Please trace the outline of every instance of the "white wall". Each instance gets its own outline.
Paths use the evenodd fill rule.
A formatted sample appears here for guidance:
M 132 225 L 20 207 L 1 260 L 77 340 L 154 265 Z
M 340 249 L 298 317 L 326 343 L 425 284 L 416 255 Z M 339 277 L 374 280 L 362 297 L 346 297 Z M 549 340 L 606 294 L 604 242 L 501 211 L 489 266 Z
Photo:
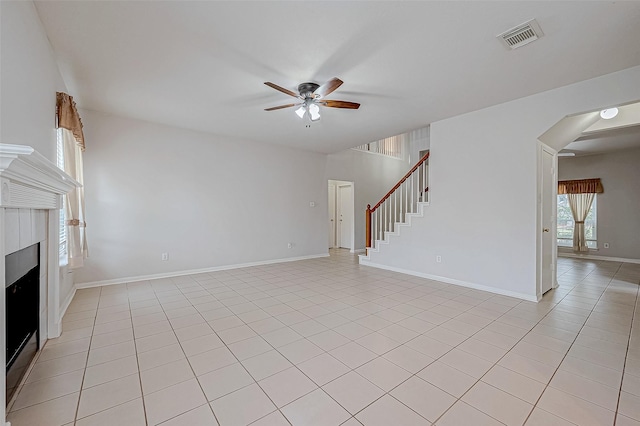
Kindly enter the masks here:
M 375 262 L 385 266 L 488 287 L 500 292 L 534 298 L 536 293 L 537 182 L 537 138 L 562 118 L 567 115 L 640 99 L 640 66 L 466 114 L 431 124 L 430 153 L 430 205 L 426 211 L 426 219 L 415 222 L 408 237 L 403 236 L 400 244 L 389 245 L 384 255 L 376 257 Z M 435 263 L 435 255 L 442 255 L 442 263 Z
M 27 145 L 31 146 L 48 159 L 55 162 L 56 145 L 55 120 L 56 91 L 67 91 L 60 74 L 50 45 L 34 5 L 31 1 L 0 1 L 0 50 L 1 54 L 0 71 L 0 143 Z M 41 308 L 41 339 L 47 336 L 46 326 L 48 318 Z M 60 301 L 65 300 L 73 290 L 73 283 L 61 290 Z M 57 264 L 53 265 L 42 262 L 41 279 L 47 276 L 47 268 L 58 268 Z M 4 374 L 0 380 L 0 400 L 5 401 L 5 380 Z M 4 259 L 0 259 L 0 283 L 4 283 Z M 4 311 L 0 322 L 1 338 L 4 347 Z M 4 233 L 4 209 L 0 209 L 0 229 Z M 4 422 L 6 405 L 2 404 L 0 411 L 0 421 Z M 0 306 L 4 307 L 4 291 L 0 299 Z M 0 235 L 1 244 L 4 245 L 5 235 Z M 4 253 L 4 247 L 0 247 L 0 253 Z M 49 285 L 59 285 L 49 281 Z M 3 352 L 1 362 L 5 361 Z
M 327 184 L 324 178 L 325 155 L 271 145 L 248 142 L 89 111 L 82 110 L 87 146 L 84 159 L 87 230 L 90 257 L 76 274 L 76 282 L 83 283 L 168 273 L 295 257 L 327 254 Z M 162 252 L 169 252 L 169 261 L 161 261 Z M 291 250 L 286 247 L 289 241 L 295 245 Z
M 67 91 L 60 74 L 50 45 L 33 3 L 29 1 L 1 1 L 0 5 L 1 37 L 0 47 L 1 51 L 0 95 L 1 118 L 0 143 L 30 145 L 47 158 L 55 162 L 55 117 L 56 91 Z
M 640 149 L 635 149 L 604 154 L 567 158 L 560 158 L 558 168 L 559 180 L 594 178 L 601 178 L 605 192 L 597 195 L 597 228 L 598 250 L 589 254 L 593 255 L 640 260 Z M 602 246 L 605 242 L 610 244 L 609 249 Z
M 430 126 L 427 127 L 413 131 L 414 132 L 409 132 L 408 152 L 409 156 L 408 160 L 412 167 L 420 158 L 420 152 L 426 150 L 430 149 Z
M 365 248 L 365 215 L 367 204 L 375 205 L 406 173 L 411 168 L 408 162 L 380 155 L 350 149 L 334 154 L 327 155 L 325 182 L 330 179 L 354 182 L 354 217 L 355 237 L 354 250 L 361 250 Z
M 56 63 L 53 51 L 34 5 L 31 1 L 1 1 L 0 5 L 1 39 L 0 106 L 0 143 L 27 145 L 31 146 L 52 162 L 56 163 L 56 139 L 55 118 L 56 92 L 67 90 Z M 60 289 L 60 301 L 64 301 L 73 293 L 73 277 L 67 274 L 67 278 Z

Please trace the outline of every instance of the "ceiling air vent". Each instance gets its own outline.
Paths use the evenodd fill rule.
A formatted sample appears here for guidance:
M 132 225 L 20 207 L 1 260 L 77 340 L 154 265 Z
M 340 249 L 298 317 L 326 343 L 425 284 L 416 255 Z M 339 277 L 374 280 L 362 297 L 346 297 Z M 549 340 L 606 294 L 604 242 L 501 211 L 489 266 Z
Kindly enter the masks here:
M 497 36 L 509 49 L 515 49 L 521 47 L 542 37 L 543 33 L 539 25 L 535 19 L 533 19 L 515 27 Z

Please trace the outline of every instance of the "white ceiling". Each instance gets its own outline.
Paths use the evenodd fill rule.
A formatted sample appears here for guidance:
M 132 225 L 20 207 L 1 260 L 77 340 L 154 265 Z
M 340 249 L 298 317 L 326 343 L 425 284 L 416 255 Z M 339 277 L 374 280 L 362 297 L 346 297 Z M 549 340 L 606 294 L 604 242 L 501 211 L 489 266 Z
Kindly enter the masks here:
M 424 126 L 438 120 L 640 64 L 640 2 L 338 2 L 303 1 L 297 2 L 149 2 L 43 1 L 36 4 L 69 90 L 81 107 L 238 138 L 285 145 L 322 152 L 334 152 Z M 289 103 L 293 99 L 262 84 L 267 80 L 292 90 L 303 81 L 323 82 L 337 76 L 346 82 L 328 98 L 362 103 L 360 110 L 322 109 L 322 120 L 307 128 L 291 108 L 266 113 L 263 108 Z M 517 50 L 508 51 L 494 36 L 533 17 L 537 19 L 545 35 L 541 39 Z
M 600 154 L 623 150 L 640 148 L 640 102 L 618 106 L 619 114 L 611 119 L 601 119 L 598 111 L 588 112 L 564 118 L 560 123 L 566 127 L 573 128 L 572 130 L 582 130 L 577 138 L 563 148 L 561 153 L 573 153 L 577 156 Z
M 562 152 L 571 152 L 578 156 L 600 154 L 623 150 L 640 148 L 640 126 L 634 126 L 600 132 L 584 136 L 569 144 Z

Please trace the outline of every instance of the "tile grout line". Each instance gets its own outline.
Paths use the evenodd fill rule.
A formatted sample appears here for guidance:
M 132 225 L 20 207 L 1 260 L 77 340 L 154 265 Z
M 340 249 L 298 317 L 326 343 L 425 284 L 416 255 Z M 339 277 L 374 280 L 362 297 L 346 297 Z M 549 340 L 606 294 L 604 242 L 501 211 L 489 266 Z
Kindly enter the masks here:
M 129 299 L 128 284 L 126 282 L 125 287 L 127 291 L 127 304 L 129 308 L 129 315 L 131 323 L 133 339 L 134 351 L 136 358 L 136 363 L 137 367 L 140 390 L 141 396 L 140 394 L 144 416 L 146 426 L 149 424 L 146 403 L 144 396 L 144 391 L 142 383 L 142 372 L 140 368 L 139 358 L 137 349 L 137 345 L 135 333 L 135 328 L 133 322 L 133 317 L 131 314 L 131 300 Z
M 483 377 L 505 357 L 515 346 L 521 342 L 531 333 L 534 328 L 538 325 L 557 307 L 560 302 L 566 298 L 569 293 L 567 293 L 557 302 L 554 305 L 545 315 L 538 320 L 535 325 L 531 328 L 501 357 L 496 361 L 490 369 L 486 372 L 470 387 L 458 398 L 456 402 L 461 401 L 464 403 L 467 403 L 461 399 L 478 383 L 481 382 Z M 532 407 L 531 410 L 525 419 L 524 424 L 526 422 L 536 407 L 539 400 L 551 381 L 553 377 L 553 374 L 545 386 L 545 388 L 538 398 L 538 400 L 533 404 L 531 404 L 526 401 L 523 401 L 533 406 Z M 452 408 L 454 404 L 437 418 L 434 422 L 434 424 L 439 420 Z M 475 409 L 482 412 L 492 418 L 501 423 L 499 420 L 487 413 L 477 408 L 472 406 Z M 569 348 L 565 354 L 564 359 L 573 345 L 578 336 L 577 334 L 576 337 Z M 522 399 L 504 390 L 498 389 L 508 394 L 521 400 Z M 518 374 L 522 374 L 510 369 L 507 367 L 503 367 Z M 512 310 L 505 312 L 504 316 Z M 561 365 L 562 360 L 556 369 Z M 585 324 L 588 318 L 588 316 L 585 320 Z M 513 309 L 519 305 L 517 305 L 512 308 Z M 577 286 L 577 285 L 572 288 L 572 290 Z M 487 383 L 490 386 L 495 387 Z M 494 322 L 498 321 L 496 319 Z
M 615 276 L 620 267 L 616 271 L 612 276 L 607 285 L 602 292 L 598 298 L 596 302 L 581 326 L 572 342 L 567 351 L 546 384 L 544 389 L 535 402 L 531 411 L 525 420 L 525 424 L 533 412 L 538 405 L 543 395 L 550 386 L 551 382 L 555 376 L 555 375 L 573 347 L 580 335 L 580 333 L 587 323 L 589 318 L 602 297 L 605 293 L 611 282 Z M 570 292 L 565 295 L 560 301 L 564 300 L 578 285 L 578 284 L 572 288 Z M 580 282 L 583 282 L 593 271 L 583 278 Z M 562 419 L 571 422 L 569 423 L 574 423 L 564 418 Z M 538 408 L 544 411 L 542 408 Z M 556 415 L 551 413 L 549 414 Z
M 466 341 L 472 338 L 476 334 L 491 324 L 495 322 L 504 315 L 505 315 L 509 312 L 521 304 L 519 303 L 510 308 L 510 309 L 506 311 L 499 317 L 491 321 L 491 322 L 481 329 L 469 336 L 457 345 L 452 347 L 447 351 L 439 357 L 417 372 L 412 374 L 406 379 L 395 386 L 388 391 L 380 388 L 374 383 L 370 381 L 367 377 L 362 376 L 361 374 L 356 371 L 356 369 L 361 367 L 369 362 L 374 361 L 372 360 L 368 361 L 361 365 L 340 376 L 337 378 L 333 379 L 330 383 L 347 374 L 350 372 L 353 372 L 357 374 L 361 377 L 366 380 L 374 386 L 380 389 L 385 393 L 371 402 L 354 414 L 353 413 L 353 417 L 360 413 L 373 404 L 381 399 L 386 395 L 392 398 L 413 412 L 417 415 L 426 420 L 430 421 L 417 412 L 412 408 L 408 406 L 403 402 L 399 400 L 392 395 L 391 396 L 391 391 L 392 391 L 400 386 L 415 376 L 416 377 L 421 380 L 425 380 L 418 376 L 419 373 L 427 368 L 428 366 L 437 361 L 448 353 L 457 348 L 461 344 Z M 380 355 L 376 354 L 377 355 L 375 359 L 379 358 L 383 358 L 384 354 L 388 353 L 409 342 L 418 338 L 422 336 L 428 337 L 430 336 L 425 336 L 426 331 L 425 333 L 420 333 L 412 339 L 408 340 L 407 342 L 403 343 L 396 347 Z M 453 317 L 449 318 L 444 322 L 439 325 L 435 325 L 433 329 L 442 325 L 450 320 L 454 319 L 463 314 L 476 307 L 485 301 L 490 299 L 486 299 L 480 303 L 464 311 Z M 431 385 L 454 397 L 456 397 L 434 385 Z M 436 421 L 442 417 L 449 409 L 444 411 L 441 416 L 436 419 Z M 391 361 L 388 361 L 400 368 L 405 369 L 397 365 Z M 437 306 L 447 302 L 443 302 L 434 306 Z M 351 341 L 359 345 L 354 339 Z M 463 397 L 457 398 L 456 402 L 462 398 Z M 450 367 L 459 371 L 456 367 Z M 479 378 L 474 384 L 480 381 Z M 466 353 L 467 352 L 461 349 L 460 350 Z M 370 350 L 366 346 L 365 349 Z M 335 401 L 340 405 L 342 405 L 337 402 L 339 401 Z M 448 300 L 454 300 L 453 298 Z M 431 383 L 428 380 L 427 383 Z M 454 402 L 452 406 L 456 403 Z M 464 293 L 459 294 L 463 295 Z M 437 339 L 433 339 L 437 341 Z M 331 395 L 329 395 L 332 399 Z M 360 345 L 360 346 L 365 347 L 361 345 Z M 454 330 L 449 330 L 452 331 Z M 365 337 L 367 336 L 362 336 Z M 443 343 L 445 342 L 440 342 Z
M 87 369 L 88 367 L 88 363 L 89 355 L 91 351 L 93 340 L 93 332 L 94 332 L 98 316 L 99 307 L 100 305 L 100 300 L 102 292 L 102 287 L 100 290 L 100 294 L 98 297 L 98 302 L 96 308 L 96 314 L 94 318 L 89 344 L 85 361 L 85 366 L 83 372 L 76 408 L 74 416 L 74 424 L 78 419 L 79 409 L 82 396 L 83 387 Z
M 434 426 L 447 412 L 449 412 L 456 403 L 461 402 L 470 405 L 461 399 L 466 395 L 466 393 L 478 383 L 482 380 L 482 379 L 493 367 L 497 365 L 500 360 L 505 356 L 521 341 L 522 341 L 535 326 L 535 325 L 530 329 L 502 356 L 498 360 L 494 362 L 490 369 L 486 372 L 479 378 L 459 397 L 452 395 L 457 400 L 450 406 L 433 421 Z M 515 305 L 510 309 L 477 332 L 470 336 L 459 344 L 455 346 L 433 362 L 437 362 L 441 358 L 451 351 L 456 348 L 461 344 L 470 339 L 478 333 L 483 330 L 490 325 L 496 322 L 505 315 L 510 312 L 522 303 L 522 302 Z M 501 423 L 504 423 L 487 413 L 485 413 L 481 410 L 473 406 L 471 407 L 481 412 L 495 420 Z M 536 325 L 546 317 L 550 311 L 536 323 Z M 450 395 L 451 394 L 442 389 L 437 386 L 432 385 Z M 460 370 L 452 366 L 448 366 L 454 369 L 468 375 Z M 462 349 L 458 349 L 466 353 L 469 353 Z M 416 375 L 421 371 L 425 370 L 428 366 L 418 372 Z M 492 346 L 496 346 L 486 342 L 484 342 Z M 511 395 L 511 394 L 503 390 L 502 391 Z M 484 360 L 483 358 L 477 357 L 479 358 Z M 495 332 L 501 334 L 503 333 Z M 517 398 L 514 394 L 513 396 Z
M 161 309 L 165 317 L 171 328 L 171 330 L 176 339 L 177 342 L 193 375 L 193 377 L 196 381 L 201 392 L 206 402 L 204 405 L 206 404 L 213 415 L 217 423 L 220 424 L 216 415 L 207 398 L 203 388 L 198 379 L 198 377 L 192 367 L 188 357 L 183 348 L 182 343 L 176 334 L 175 329 L 169 318 L 166 314 L 165 308 L 160 300 L 161 299 L 157 299 L 157 294 L 154 290 L 154 295 L 155 295 Z M 192 410 L 188 410 L 188 411 L 180 413 L 170 418 L 163 420 L 161 423 L 168 421 L 184 414 Z M 182 291 L 182 289 L 176 286 L 180 292 L 182 296 L 189 301 L 191 307 L 195 308 L 189 299 L 185 295 Z M 184 383 L 192 379 L 190 379 L 183 381 L 156 391 L 157 392 L 163 390 L 181 383 Z M 211 329 L 212 332 L 222 341 L 215 331 L 216 330 Z M 143 394 L 143 401 L 144 399 L 144 390 L 142 390 Z M 173 286 L 177 285 L 174 281 Z M 207 325 L 211 328 L 208 322 Z M 148 395 L 154 394 L 153 392 Z
M 617 399 L 616 408 L 613 426 L 616 426 L 618 418 L 619 412 L 620 400 L 622 395 L 624 382 L 625 378 L 625 371 L 631 343 L 631 339 L 633 335 L 634 327 L 634 322 L 638 306 L 640 287 L 636 290 L 636 295 L 635 299 L 634 308 L 631 320 L 631 325 L 629 333 L 623 366 L 621 381 Z M 640 286 L 640 282 L 637 284 Z
M 536 401 L 532 410 L 525 420 L 525 423 L 538 405 L 542 396 L 551 385 L 551 382 L 572 348 L 579 337 L 582 330 L 583 330 L 598 304 L 604 295 L 622 266 L 622 264 L 620 264 L 609 280 L 606 286 L 600 295 L 583 324 L 578 331 L 576 336 L 561 361 L 556 368 L 545 386 L 545 388 Z M 570 394 L 575 397 L 593 404 L 592 402 L 586 400 L 580 397 Z M 573 422 L 560 416 L 556 416 L 572 423 Z M 581 282 L 585 280 L 593 271 L 580 281 Z M 617 413 L 617 409 L 614 413 L 614 425 L 615 423 L 615 416 Z M 607 408 L 603 407 L 598 404 L 594 404 L 598 406 L 608 410 Z M 561 299 L 562 300 L 570 294 L 570 292 Z M 577 285 L 570 291 L 573 291 Z M 545 412 L 546 410 L 539 408 Z M 554 415 L 556 414 L 550 413 Z

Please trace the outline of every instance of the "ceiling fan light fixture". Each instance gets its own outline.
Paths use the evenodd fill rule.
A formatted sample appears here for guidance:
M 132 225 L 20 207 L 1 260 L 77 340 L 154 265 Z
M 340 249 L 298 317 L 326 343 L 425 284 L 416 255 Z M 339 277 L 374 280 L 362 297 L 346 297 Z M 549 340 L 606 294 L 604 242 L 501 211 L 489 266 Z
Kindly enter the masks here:
M 320 120 L 320 106 L 329 108 L 356 109 L 360 107 L 359 103 L 337 100 L 326 100 L 324 97 L 330 94 L 343 84 L 342 80 L 336 77 L 321 85 L 311 82 L 301 83 L 298 87 L 299 94 L 270 82 L 265 82 L 264 84 L 278 91 L 302 101 L 302 102 L 276 106 L 275 107 L 265 108 L 265 111 L 273 111 L 293 107 L 298 107 L 295 111 L 299 118 L 302 119 L 306 116 L 313 122 Z
M 318 105 L 314 103 L 308 104 L 308 108 L 310 116 L 311 121 L 316 121 L 320 119 L 319 109 L 320 111 L 320 109 Z
M 619 111 L 618 108 L 614 107 L 614 108 L 605 109 L 600 112 L 600 115 L 602 119 L 608 120 L 613 118 L 617 116 Z

